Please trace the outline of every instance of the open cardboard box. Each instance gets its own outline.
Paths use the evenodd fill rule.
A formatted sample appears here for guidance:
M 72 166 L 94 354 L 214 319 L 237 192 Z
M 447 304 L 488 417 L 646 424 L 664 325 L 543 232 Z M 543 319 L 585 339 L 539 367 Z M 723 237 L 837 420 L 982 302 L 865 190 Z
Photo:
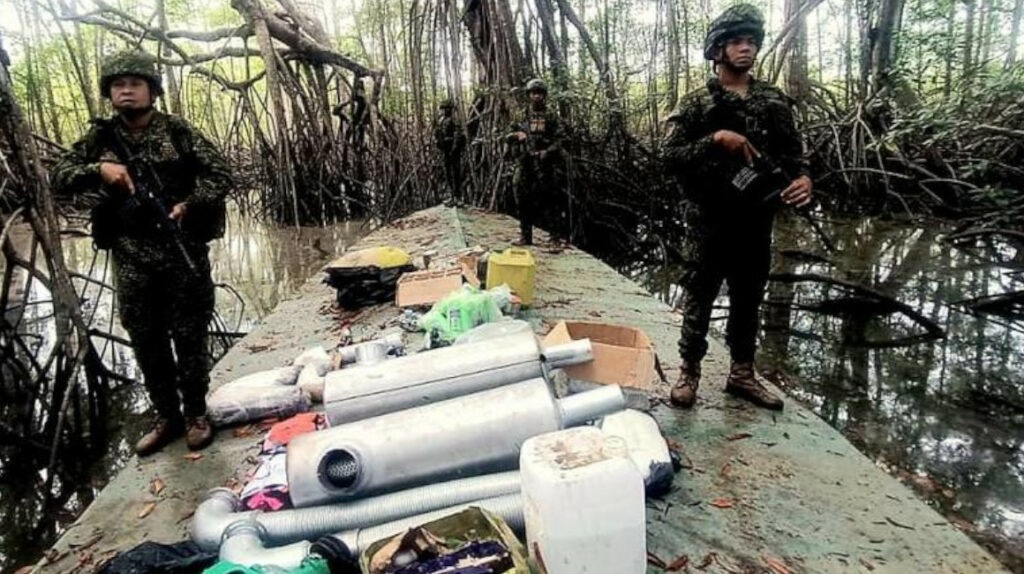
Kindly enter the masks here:
M 561 321 L 543 338 L 544 346 L 566 343 L 572 340 L 589 338 L 593 349 L 594 361 L 566 367 L 565 372 L 570 378 L 605 384 L 617 384 L 646 391 L 653 390 L 660 380 L 656 365 L 656 353 L 650 340 L 643 331 L 630 327 L 600 323 Z
M 461 287 L 463 281 L 462 270 L 456 266 L 442 269 L 418 271 L 405 273 L 398 279 L 396 294 L 396 306 L 403 307 L 433 304 Z

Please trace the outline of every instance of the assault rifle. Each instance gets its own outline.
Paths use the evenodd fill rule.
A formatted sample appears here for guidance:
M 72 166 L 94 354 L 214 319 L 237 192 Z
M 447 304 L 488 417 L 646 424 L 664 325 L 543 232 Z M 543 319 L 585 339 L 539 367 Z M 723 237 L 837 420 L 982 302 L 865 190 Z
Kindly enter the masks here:
M 135 190 L 130 199 L 153 223 L 159 233 L 172 241 L 192 274 L 197 277 L 200 272 L 186 249 L 179 223 L 169 217 L 170 211 L 159 197 L 153 193 L 150 182 L 158 189 L 164 189 L 159 176 L 153 167 L 143 158 L 133 155 L 126 143 L 114 125 L 112 120 L 96 119 L 92 121 L 109 135 L 108 142 L 113 148 L 112 152 L 125 166 L 134 185 Z
M 730 182 L 740 193 L 746 196 L 761 196 L 761 202 L 766 204 L 780 200 L 781 195 L 786 186 L 795 179 L 780 164 L 769 157 L 753 149 L 753 164 L 743 166 L 733 177 Z M 806 220 L 829 253 L 834 253 L 837 249 L 817 220 L 812 217 L 808 208 L 796 208 L 797 213 Z

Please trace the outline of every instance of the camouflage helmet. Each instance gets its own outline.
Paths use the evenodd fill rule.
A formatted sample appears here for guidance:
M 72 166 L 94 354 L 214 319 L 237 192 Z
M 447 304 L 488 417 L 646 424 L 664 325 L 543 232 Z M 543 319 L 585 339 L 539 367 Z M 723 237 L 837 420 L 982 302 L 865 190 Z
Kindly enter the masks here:
M 533 78 L 528 81 L 525 88 L 527 93 L 537 91 L 541 92 L 545 94 L 548 92 L 546 83 L 542 79 L 538 78 Z
M 136 76 L 145 79 L 149 84 L 154 96 L 160 96 L 163 92 L 161 80 L 156 68 L 156 61 L 154 57 L 142 51 L 136 50 L 130 50 L 114 54 L 106 58 L 101 67 L 100 90 L 103 97 L 109 98 L 111 85 L 114 79 L 124 76 Z
M 717 49 L 730 39 L 747 35 L 751 36 L 755 44 L 761 46 L 764 39 L 764 19 L 760 10 L 751 4 L 741 3 L 727 8 L 723 13 L 713 20 L 707 32 L 704 45 L 704 55 L 707 60 L 715 60 Z

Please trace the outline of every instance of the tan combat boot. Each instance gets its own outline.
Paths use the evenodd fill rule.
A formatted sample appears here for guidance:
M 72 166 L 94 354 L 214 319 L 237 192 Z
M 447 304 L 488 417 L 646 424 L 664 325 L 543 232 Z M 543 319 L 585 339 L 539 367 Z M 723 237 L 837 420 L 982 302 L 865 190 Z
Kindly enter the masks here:
M 782 410 L 784 405 L 783 401 L 767 389 L 756 379 L 752 363 L 739 363 L 733 362 L 730 371 L 724 392 L 746 400 L 758 406 L 772 410 Z
M 186 443 L 189 449 L 194 451 L 203 449 L 213 442 L 213 433 L 212 426 L 207 416 L 189 417 L 186 421 Z
M 142 437 L 135 445 L 135 450 L 139 457 L 144 457 L 153 454 L 172 442 L 182 435 L 184 431 L 184 425 L 180 418 L 172 420 L 160 417 L 154 421 L 151 430 Z
M 701 366 L 699 362 L 692 362 L 684 360 L 681 364 L 679 378 L 671 390 L 670 395 L 670 401 L 673 406 L 686 409 L 690 408 L 695 404 L 701 376 Z

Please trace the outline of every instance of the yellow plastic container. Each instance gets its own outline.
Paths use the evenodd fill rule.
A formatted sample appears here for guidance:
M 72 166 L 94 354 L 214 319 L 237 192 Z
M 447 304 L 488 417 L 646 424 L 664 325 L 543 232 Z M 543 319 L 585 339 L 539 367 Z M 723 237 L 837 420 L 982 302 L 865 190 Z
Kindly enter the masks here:
M 536 264 L 532 253 L 529 249 L 517 248 L 509 248 L 503 252 L 491 254 L 488 259 L 486 284 L 489 289 L 506 283 L 521 300 L 523 306 L 531 306 L 534 296 Z

